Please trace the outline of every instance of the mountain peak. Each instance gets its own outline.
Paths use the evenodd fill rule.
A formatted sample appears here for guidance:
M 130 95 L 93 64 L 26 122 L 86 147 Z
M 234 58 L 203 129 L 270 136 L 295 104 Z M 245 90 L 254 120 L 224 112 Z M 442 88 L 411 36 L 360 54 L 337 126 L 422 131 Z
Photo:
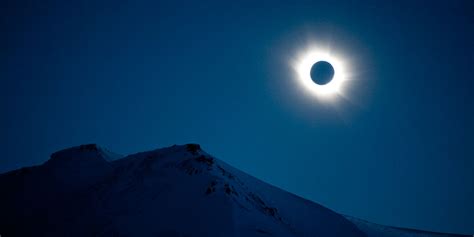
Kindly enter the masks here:
M 286 237 L 310 236 L 385 237 L 400 237 L 404 236 L 423 237 L 455 236 L 376 225 L 341 215 L 323 206 L 294 195 L 262 181 L 237 169 L 202 150 L 199 144 L 189 143 L 129 155 L 121 159 L 107 150 L 95 144 L 87 144 L 69 148 L 53 153 L 47 163 L 25 172 L 17 172 L 0 176 L 0 186 L 10 190 L 0 197 L 0 230 L 8 236 L 146 236 L 238 236 L 261 237 L 265 236 Z
M 77 146 L 65 149 L 52 153 L 50 159 L 44 165 L 50 165 L 73 166 L 88 166 L 92 165 L 105 164 L 112 160 L 114 160 L 121 157 L 121 156 L 113 153 L 104 148 L 101 147 L 96 144 L 86 144 Z
M 201 146 L 198 144 L 190 143 L 185 145 L 187 150 L 188 151 L 192 153 L 195 153 L 201 150 Z
M 98 152 L 102 149 L 101 148 L 99 145 L 95 144 L 84 144 L 82 145 L 76 146 L 60 150 L 56 152 L 54 152 L 51 156 L 53 157 L 51 158 L 56 157 L 67 152 L 75 151 L 78 152 Z

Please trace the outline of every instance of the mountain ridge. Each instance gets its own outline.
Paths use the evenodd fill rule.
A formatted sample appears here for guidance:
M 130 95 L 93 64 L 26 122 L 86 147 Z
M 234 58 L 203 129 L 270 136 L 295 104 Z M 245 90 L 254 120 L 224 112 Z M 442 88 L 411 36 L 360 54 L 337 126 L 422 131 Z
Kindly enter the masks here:
M 90 144 L 66 149 L 53 153 L 50 159 L 42 165 L 0 174 L 0 185 L 13 191 L 1 197 L 0 209 L 7 210 L 0 215 L 0 231 L 6 230 L 5 236 L 29 236 L 41 234 L 52 236 L 75 236 L 84 235 L 107 236 L 112 235 L 123 236 L 283 236 L 457 236 L 437 233 L 419 232 L 408 231 L 398 235 L 382 235 L 384 231 L 373 233 L 358 221 L 339 214 L 323 206 L 273 186 L 251 176 L 206 153 L 198 144 L 179 145 L 133 154 L 117 159 L 98 145 Z M 29 201 L 29 196 L 36 196 Z

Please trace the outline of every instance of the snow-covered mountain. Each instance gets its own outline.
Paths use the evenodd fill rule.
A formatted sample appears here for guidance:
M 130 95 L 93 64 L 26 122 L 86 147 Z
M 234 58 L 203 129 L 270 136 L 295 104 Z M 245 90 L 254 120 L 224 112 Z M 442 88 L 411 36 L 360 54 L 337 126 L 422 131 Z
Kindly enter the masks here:
M 71 148 L 54 153 L 48 161 L 39 166 L 24 168 L 0 175 L 0 235 L 5 236 L 155 236 L 171 237 L 186 236 L 192 237 L 211 236 L 221 237 L 244 236 L 252 237 L 265 236 L 340 236 L 349 237 L 378 236 L 382 237 L 403 236 L 450 236 L 443 234 L 407 230 L 381 226 L 338 214 L 320 205 L 297 196 L 263 182 L 236 169 L 204 152 L 198 144 L 191 144 L 176 146 L 120 157 L 96 145 L 91 144 Z

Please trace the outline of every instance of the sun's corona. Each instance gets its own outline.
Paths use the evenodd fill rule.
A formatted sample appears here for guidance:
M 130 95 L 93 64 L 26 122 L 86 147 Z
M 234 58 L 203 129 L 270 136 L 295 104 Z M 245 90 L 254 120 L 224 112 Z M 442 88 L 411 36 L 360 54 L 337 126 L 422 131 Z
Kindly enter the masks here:
M 295 59 L 293 65 L 296 74 L 296 78 L 305 89 L 313 95 L 324 99 L 333 98 L 343 94 L 343 84 L 348 80 L 346 68 L 342 60 L 333 54 L 328 50 L 313 48 L 304 52 Z M 314 82 L 311 76 L 311 68 L 318 62 L 328 62 L 333 68 L 334 74 L 331 80 L 326 84 L 321 85 Z

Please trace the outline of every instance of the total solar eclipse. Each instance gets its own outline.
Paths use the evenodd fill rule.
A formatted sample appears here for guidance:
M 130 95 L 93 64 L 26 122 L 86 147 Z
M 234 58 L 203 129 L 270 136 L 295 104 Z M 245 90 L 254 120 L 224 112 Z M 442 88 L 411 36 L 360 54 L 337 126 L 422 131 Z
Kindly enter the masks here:
M 300 84 L 302 89 L 306 90 L 311 95 L 315 95 L 318 99 L 329 100 L 334 100 L 342 97 L 347 98 L 345 89 L 347 89 L 347 85 L 344 84 L 349 80 L 350 72 L 349 61 L 342 55 L 338 54 L 331 49 L 311 46 L 305 50 L 301 51 L 291 62 L 296 73 L 295 78 Z
M 317 61 L 312 67 L 310 71 L 310 74 L 311 78 L 314 82 L 315 83 L 319 85 L 325 85 L 329 83 L 333 78 L 335 72 L 333 67 L 329 62 L 325 61 Z

